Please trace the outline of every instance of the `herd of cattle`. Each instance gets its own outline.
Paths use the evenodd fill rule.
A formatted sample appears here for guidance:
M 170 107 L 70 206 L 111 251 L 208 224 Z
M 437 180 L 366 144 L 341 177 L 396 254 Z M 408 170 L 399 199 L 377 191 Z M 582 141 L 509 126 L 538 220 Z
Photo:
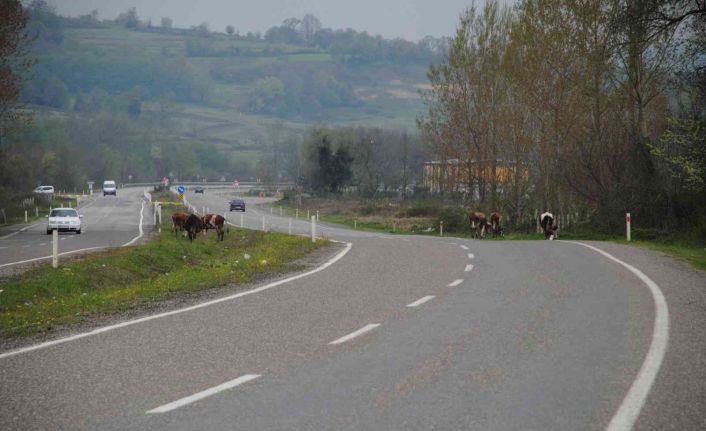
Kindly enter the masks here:
M 206 214 L 200 217 L 195 214 L 191 214 L 184 212 L 177 212 L 172 215 L 172 229 L 175 235 L 185 231 L 190 241 L 193 241 L 200 232 L 206 232 L 211 229 L 215 229 L 217 234 L 217 239 L 223 242 L 225 231 L 224 232 L 225 218 L 217 214 Z M 501 215 L 497 212 L 492 212 L 488 220 L 485 213 L 473 211 L 468 216 L 473 238 L 482 239 L 488 231 L 493 237 L 504 236 L 504 229 L 501 224 Z M 540 217 L 540 224 L 547 239 L 552 240 L 558 237 L 557 231 L 558 229 L 553 215 L 546 210 Z
M 487 232 L 491 233 L 493 237 L 504 236 L 504 229 L 501 224 L 501 215 L 497 212 L 492 212 L 488 220 L 484 212 L 469 212 L 469 221 L 471 228 L 471 234 L 473 238 L 483 238 Z M 552 240 L 558 237 L 557 231 L 558 229 L 553 215 L 546 210 L 540 217 L 540 224 L 547 239 Z
M 215 229 L 217 234 L 217 239 L 223 242 L 225 232 L 224 228 L 225 220 L 223 216 L 216 214 L 206 214 L 200 217 L 195 214 L 191 214 L 184 212 L 175 212 L 172 216 L 172 229 L 175 235 L 185 231 L 190 241 L 192 242 L 201 231 L 206 232 L 211 229 Z

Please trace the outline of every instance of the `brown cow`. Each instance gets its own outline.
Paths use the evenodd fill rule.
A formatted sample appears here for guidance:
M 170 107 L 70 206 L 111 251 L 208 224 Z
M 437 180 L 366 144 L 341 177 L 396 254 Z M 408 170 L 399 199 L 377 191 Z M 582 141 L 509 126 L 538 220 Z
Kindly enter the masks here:
M 212 219 L 211 219 L 216 230 L 218 240 L 223 241 L 224 239 L 224 229 L 225 219 L 223 216 L 219 215 L 214 215 Z
M 490 217 L 490 229 L 492 233 L 493 237 L 504 236 L 504 230 L 501 225 L 501 215 L 497 212 L 493 212 Z
M 215 215 L 213 214 L 204 214 L 201 218 L 202 221 L 204 225 L 204 235 L 206 234 L 209 229 L 213 229 L 215 228 L 213 224 L 211 223 L 215 217 Z
M 471 226 L 472 234 L 472 238 L 483 238 L 485 234 L 488 224 L 486 216 L 483 212 L 470 212 L 469 215 L 469 221 Z
M 172 229 L 176 237 L 179 231 L 180 232 L 184 231 L 184 224 L 189 216 L 189 214 L 184 212 L 176 212 L 172 214 L 172 223 L 173 221 Z

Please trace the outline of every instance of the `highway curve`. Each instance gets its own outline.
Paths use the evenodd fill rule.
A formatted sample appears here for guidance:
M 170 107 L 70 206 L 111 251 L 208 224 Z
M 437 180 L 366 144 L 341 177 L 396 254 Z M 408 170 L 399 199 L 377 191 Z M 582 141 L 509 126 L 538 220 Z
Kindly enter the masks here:
M 327 265 L 315 272 L 169 314 L 119 324 L 53 344 L 0 354 L 0 429 L 264 429 L 361 430 L 403 429 L 554 430 L 602 429 L 632 414 L 621 407 L 650 368 L 657 380 L 647 382 L 647 398 L 634 409 L 635 429 L 703 429 L 706 422 L 706 366 L 704 274 L 654 253 L 617 245 L 593 244 L 634 267 L 656 283 L 668 307 L 668 328 L 660 327 L 654 292 L 630 269 L 593 249 L 567 242 L 495 242 L 448 238 L 391 236 L 320 225 L 324 235 L 341 241 Z M 287 231 L 290 222 L 254 205 L 262 200 L 251 200 L 243 222 L 252 229 L 261 227 L 263 215 L 267 227 Z M 192 205 L 223 214 L 229 196 L 208 190 L 204 196 L 187 195 Z M 661 344 L 665 349 L 663 359 L 650 363 L 648 354 Z M 303 234 L 308 232 L 308 222 L 294 220 L 292 229 Z M 229 222 L 239 225 L 240 214 L 227 213 Z

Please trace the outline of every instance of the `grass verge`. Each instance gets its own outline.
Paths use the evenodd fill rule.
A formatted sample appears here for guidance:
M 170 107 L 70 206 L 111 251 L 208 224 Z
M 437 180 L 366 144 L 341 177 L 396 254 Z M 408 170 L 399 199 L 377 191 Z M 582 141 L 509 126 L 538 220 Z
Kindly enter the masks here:
M 231 284 L 245 284 L 260 276 L 282 273 L 302 269 L 291 262 L 328 243 L 324 240 L 313 243 L 303 238 L 275 233 L 269 233 L 231 228 L 223 242 L 217 242 L 212 231 L 205 239 L 202 235 L 192 243 L 182 237 L 175 237 L 166 226 L 149 243 L 133 247 L 113 249 L 68 261 L 55 270 L 48 264 L 0 280 L 0 337 L 7 338 L 47 333 L 64 326 L 80 323 L 94 316 L 118 313 L 153 302 L 172 298 L 179 294 L 195 292 Z M 165 209 L 165 220 L 169 220 L 169 214 Z

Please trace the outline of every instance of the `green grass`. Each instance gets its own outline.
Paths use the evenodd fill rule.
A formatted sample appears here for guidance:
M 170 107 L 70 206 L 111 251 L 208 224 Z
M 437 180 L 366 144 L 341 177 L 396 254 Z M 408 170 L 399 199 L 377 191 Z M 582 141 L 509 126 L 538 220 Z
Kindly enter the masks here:
M 277 274 L 300 269 L 291 262 L 324 245 L 326 241 L 313 243 L 301 237 L 231 228 L 223 242 L 216 242 L 214 233 L 210 232 L 207 238 L 201 236 L 192 243 L 182 237 L 177 238 L 166 228 L 150 243 L 133 247 L 114 249 L 66 262 L 56 269 L 47 264 L 8 278 L 0 279 L 0 336 L 5 338 L 25 336 L 50 332 L 63 326 L 76 324 L 99 315 L 120 313 L 132 308 L 145 306 L 152 302 L 172 298 L 180 294 L 191 293 L 232 284 L 244 284 L 266 274 Z

